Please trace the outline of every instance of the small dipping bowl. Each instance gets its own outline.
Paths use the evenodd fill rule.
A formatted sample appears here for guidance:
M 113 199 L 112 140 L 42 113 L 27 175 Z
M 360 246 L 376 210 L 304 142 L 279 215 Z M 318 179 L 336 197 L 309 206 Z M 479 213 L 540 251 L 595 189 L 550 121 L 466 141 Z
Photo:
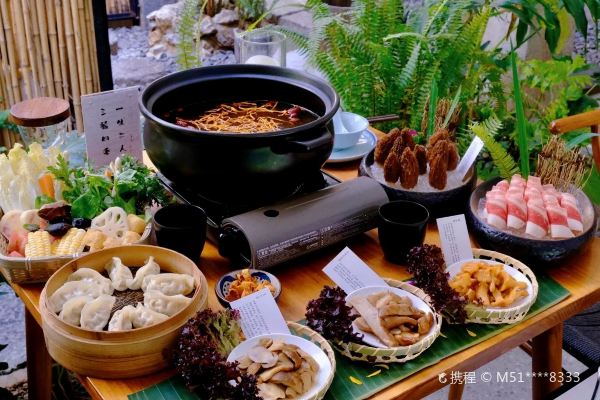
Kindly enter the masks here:
M 378 236 L 385 258 L 392 263 L 401 264 L 405 263 L 407 254 L 410 249 L 423 244 L 429 219 L 429 211 L 421 204 L 415 202 L 400 200 L 396 200 L 382 205 L 379 209 Z
M 340 150 L 352 147 L 356 145 L 362 134 L 369 126 L 368 120 L 360 115 L 349 112 L 342 112 L 340 117 L 342 125 L 345 127 L 345 131 L 339 132 L 335 130 L 334 139 L 334 150 Z
M 157 210 L 153 217 L 153 224 L 156 236 L 158 246 L 168 248 L 184 254 L 193 261 L 197 262 L 203 250 L 206 238 L 207 217 L 203 209 L 196 206 L 185 204 L 171 204 Z
M 230 307 L 230 302 L 226 298 L 229 293 L 230 285 L 236 278 L 237 274 L 242 272 L 244 269 L 240 269 L 228 273 L 222 276 L 217 282 L 215 286 L 215 293 L 221 305 L 228 308 Z M 278 278 L 272 274 L 262 270 L 248 269 L 252 277 L 257 277 L 259 281 L 267 281 L 271 283 L 275 289 L 275 292 L 273 296 L 276 301 L 281 293 L 281 284 Z

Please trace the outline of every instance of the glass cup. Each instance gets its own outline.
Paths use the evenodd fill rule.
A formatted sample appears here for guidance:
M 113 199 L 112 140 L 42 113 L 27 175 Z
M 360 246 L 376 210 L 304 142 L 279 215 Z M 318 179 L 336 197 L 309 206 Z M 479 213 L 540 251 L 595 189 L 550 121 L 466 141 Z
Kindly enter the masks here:
M 429 219 L 429 212 L 424 206 L 418 203 L 410 201 L 398 200 L 384 204 L 379 209 L 378 236 L 385 258 L 392 263 L 401 264 L 405 263 L 407 254 L 411 248 L 422 245 L 424 240 Z
M 206 239 L 207 217 L 205 213 L 201 208 L 187 204 L 171 204 L 157 210 L 153 218 L 153 224 L 158 245 L 182 253 L 195 262 L 197 262 L 202 252 Z
M 286 36 L 282 33 L 270 30 L 262 29 L 257 29 L 240 33 L 237 37 L 235 49 L 238 62 L 242 64 L 257 64 L 286 67 Z

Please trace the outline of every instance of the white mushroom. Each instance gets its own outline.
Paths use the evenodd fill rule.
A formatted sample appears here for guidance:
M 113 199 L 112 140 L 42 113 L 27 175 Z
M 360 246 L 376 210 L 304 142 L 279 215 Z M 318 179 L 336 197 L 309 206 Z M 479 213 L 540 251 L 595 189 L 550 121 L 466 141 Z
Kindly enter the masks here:
M 267 400 L 275 400 L 279 399 L 286 398 L 286 394 L 282 387 L 276 384 L 272 383 L 261 383 L 257 385 L 259 390 L 259 395 L 262 399 Z

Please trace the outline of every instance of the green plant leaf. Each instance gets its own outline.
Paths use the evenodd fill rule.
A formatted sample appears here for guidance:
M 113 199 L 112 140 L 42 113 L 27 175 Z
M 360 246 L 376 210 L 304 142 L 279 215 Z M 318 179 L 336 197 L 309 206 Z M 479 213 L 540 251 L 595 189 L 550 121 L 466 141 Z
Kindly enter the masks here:
M 578 30 L 584 38 L 584 46 L 587 50 L 587 30 L 588 22 L 587 17 L 585 13 L 585 2 L 581 0 L 562 0 L 564 5 L 566 9 L 573 18 L 576 26 Z
M 500 174 L 503 178 L 508 179 L 514 174 L 519 172 L 519 168 L 515 161 L 495 138 L 494 138 L 502 128 L 502 122 L 494 115 L 493 115 L 481 123 L 474 123 L 470 125 L 470 130 L 483 141 L 485 146 L 489 152 Z
M 434 80 L 432 84 L 429 103 L 428 122 L 427 137 L 430 137 L 433 133 L 434 129 L 435 119 L 437 109 L 438 93 L 438 89 L 436 80 Z
M 583 189 L 593 203 L 600 206 L 600 190 L 597 189 L 600 188 L 600 175 L 594 163 L 591 174 L 590 175 L 584 185 Z
M 446 128 L 448 124 L 460 101 L 460 96 L 462 88 L 462 84 L 458 89 L 452 101 L 442 125 L 442 128 Z
M 527 122 L 525 117 L 518 73 L 516 52 L 513 50 L 511 53 L 511 64 L 513 79 L 513 86 L 516 117 L 517 143 L 519 149 L 520 161 L 520 171 L 522 176 L 526 178 L 530 175 L 529 160 L 529 153 L 527 129 Z
M 592 138 L 593 137 L 600 137 L 600 133 L 583 133 L 579 134 L 575 135 L 577 136 L 572 137 L 567 141 L 566 146 L 567 149 L 572 149 L 580 144 L 585 141 Z

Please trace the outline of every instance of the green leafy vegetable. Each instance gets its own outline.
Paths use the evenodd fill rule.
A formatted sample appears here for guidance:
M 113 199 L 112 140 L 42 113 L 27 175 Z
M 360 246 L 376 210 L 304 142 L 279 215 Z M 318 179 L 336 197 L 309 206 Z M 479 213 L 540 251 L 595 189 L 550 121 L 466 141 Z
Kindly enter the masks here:
M 168 202 L 168 197 L 166 192 L 155 175 L 146 167 L 129 155 L 125 155 L 117 162 L 118 168 L 110 173 L 93 170 L 89 167 L 85 168 L 79 167 L 71 168 L 63 156 L 59 156 L 56 165 L 48 168 L 55 178 L 65 184 L 62 193 L 64 200 L 72 205 L 71 213 L 73 217 L 92 219 L 108 208 L 115 206 L 123 208 L 129 214 L 144 214 L 144 209 L 154 203 L 162 205 Z
M 35 198 L 35 208 L 38 209 L 42 206 L 46 204 L 54 203 L 56 201 L 54 198 L 44 195 L 40 195 Z

